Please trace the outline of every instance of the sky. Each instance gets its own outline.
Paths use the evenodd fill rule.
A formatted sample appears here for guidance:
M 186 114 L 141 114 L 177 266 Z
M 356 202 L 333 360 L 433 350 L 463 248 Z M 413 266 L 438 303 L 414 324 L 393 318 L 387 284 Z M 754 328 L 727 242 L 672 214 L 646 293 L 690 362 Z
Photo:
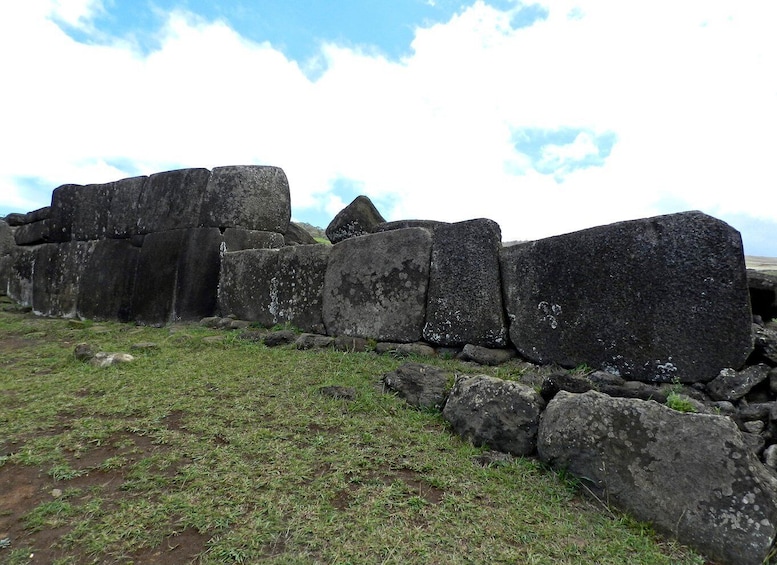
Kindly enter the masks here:
M 746 254 L 777 257 L 777 4 L 774 0 L 659 0 L 648 2 L 614 2 L 610 0 L 223 0 L 1 0 L 0 11 L 0 215 L 49 206 L 52 190 L 63 183 L 98 183 L 179 168 L 251 164 L 281 166 L 289 179 L 293 219 L 322 227 L 359 194 L 368 195 L 386 220 L 417 219 L 456 221 L 485 217 L 499 222 L 504 241 L 537 239 L 613 222 L 697 209 L 729 223 L 741 232 Z

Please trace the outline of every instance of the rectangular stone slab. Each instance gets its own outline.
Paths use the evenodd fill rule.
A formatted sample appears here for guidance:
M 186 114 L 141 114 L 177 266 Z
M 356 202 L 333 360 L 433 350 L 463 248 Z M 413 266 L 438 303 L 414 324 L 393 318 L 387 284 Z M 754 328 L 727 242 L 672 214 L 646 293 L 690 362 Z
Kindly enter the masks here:
M 535 362 L 572 368 L 582 364 L 616 373 L 628 379 L 659 382 L 707 382 L 716 376 L 723 367 L 741 368 L 752 348 L 751 318 L 745 265 L 740 233 L 725 223 L 700 212 L 687 212 L 608 225 L 504 248 L 500 256 L 506 309 L 509 317 L 511 341 L 522 355 Z
M 432 239 L 429 231 L 422 228 L 406 228 L 345 239 L 332 247 L 324 284 L 323 315 L 327 334 L 371 338 L 383 341 L 410 342 L 421 340 L 426 311 L 426 299 L 429 280 L 431 248 Z

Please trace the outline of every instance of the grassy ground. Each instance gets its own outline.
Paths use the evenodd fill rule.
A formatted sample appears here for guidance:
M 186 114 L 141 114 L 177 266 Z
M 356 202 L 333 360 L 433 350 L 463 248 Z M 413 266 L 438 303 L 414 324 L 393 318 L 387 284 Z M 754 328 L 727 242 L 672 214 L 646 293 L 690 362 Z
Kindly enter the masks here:
M 700 564 L 705 561 L 685 548 L 657 537 L 649 527 L 606 509 L 577 492 L 574 483 L 526 458 L 484 467 L 475 460 L 483 452 L 452 435 L 438 412 L 413 410 L 379 388 L 379 376 L 405 361 L 386 356 L 276 348 L 240 341 L 235 334 L 191 325 L 157 329 L 110 323 L 93 324 L 36 318 L 28 314 L 0 313 L 0 563 L 357 563 Z M 158 347 L 135 351 L 135 362 L 100 369 L 74 359 L 73 349 L 81 341 L 104 351 L 129 351 L 134 344 L 153 341 Z M 354 401 L 330 398 L 318 392 L 325 385 L 353 386 L 357 393 Z M 510 378 L 512 368 L 487 371 L 453 361 L 433 360 L 452 371 L 487 372 Z

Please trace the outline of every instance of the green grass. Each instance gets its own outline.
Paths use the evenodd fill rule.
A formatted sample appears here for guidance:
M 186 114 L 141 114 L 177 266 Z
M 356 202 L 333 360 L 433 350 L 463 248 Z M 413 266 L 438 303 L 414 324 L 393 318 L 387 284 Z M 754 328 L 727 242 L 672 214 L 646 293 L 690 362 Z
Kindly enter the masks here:
M 0 473 L 34 469 L 63 494 L 27 510 L 11 548 L 0 549 L 0 562 L 24 563 L 45 530 L 56 530 L 56 563 L 132 562 L 143 549 L 161 548 L 186 531 L 199 537 L 198 563 L 519 563 L 702 564 L 703 560 L 688 549 L 657 536 L 648 526 L 602 507 L 576 490 L 576 483 L 528 458 L 484 468 L 472 460 L 483 451 L 455 437 L 438 412 L 409 409 L 401 400 L 380 390 L 379 377 L 408 360 L 366 353 L 296 350 L 243 342 L 232 332 L 220 343 L 204 343 L 202 339 L 220 332 L 192 325 L 157 329 L 110 323 L 78 324 L 1 312 L 0 327 Z M 129 351 L 133 343 L 151 341 L 161 347 L 137 353 L 135 362 L 100 369 L 73 359 L 74 345 L 84 341 L 103 351 Z M 474 368 L 449 360 L 416 359 L 454 371 L 483 372 L 514 379 L 525 367 Z M 340 384 L 357 389 L 356 401 L 334 400 L 318 393 L 319 387 Z

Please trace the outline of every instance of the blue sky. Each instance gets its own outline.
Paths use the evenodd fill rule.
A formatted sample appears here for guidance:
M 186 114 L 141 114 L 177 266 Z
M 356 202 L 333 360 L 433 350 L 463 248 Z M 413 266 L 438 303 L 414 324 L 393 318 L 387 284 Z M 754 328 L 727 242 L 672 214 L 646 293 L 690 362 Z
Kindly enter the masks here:
M 777 4 L 772 0 L 714 3 L 703 0 L 641 4 L 583 0 L 520 2 L 515 0 L 207 1 L 196 0 L 6 0 L 0 4 L 1 123 L 0 214 L 44 207 L 58 184 L 103 182 L 175 168 L 255 163 L 281 166 L 289 176 L 294 219 L 323 226 L 357 194 L 369 195 L 387 219 L 420 218 L 455 221 L 484 216 L 499 222 L 505 240 L 534 239 L 617 221 L 694 209 L 722 218 L 741 231 L 747 254 L 777 256 L 777 139 L 777 34 L 773 33 Z

